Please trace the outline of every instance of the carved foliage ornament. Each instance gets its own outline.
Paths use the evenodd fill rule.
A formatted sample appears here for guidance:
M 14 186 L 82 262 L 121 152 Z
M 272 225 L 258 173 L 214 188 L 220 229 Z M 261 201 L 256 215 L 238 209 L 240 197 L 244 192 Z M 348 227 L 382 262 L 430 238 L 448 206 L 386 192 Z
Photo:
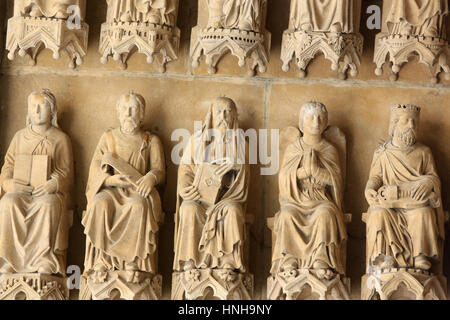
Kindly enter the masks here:
M 17 51 L 22 58 L 26 55 L 30 56 L 33 66 L 36 62 L 36 58 L 43 47 L 52 50 L 54 59 L 59 59 L 62 51 L 66 52 L 70 60 L 69 67 L 74 68 L 82 64 L 87 51 L 88 36 L 89 26 L 84 22 L 85 12 L 86 0 L 15 0 L 14 5 L 14 16 L 8 20 L 8 24 L 6 50 L 9 50 L 8 59 L 13 60 Z

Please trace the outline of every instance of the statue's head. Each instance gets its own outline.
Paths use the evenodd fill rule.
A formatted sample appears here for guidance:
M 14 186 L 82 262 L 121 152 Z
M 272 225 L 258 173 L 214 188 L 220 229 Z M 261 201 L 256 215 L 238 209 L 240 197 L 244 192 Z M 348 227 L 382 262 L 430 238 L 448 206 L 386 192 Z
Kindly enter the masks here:
M 145 111 L 145 100 L 142 96 L 131 91 L 130 93 L 122 95 L 119 99 L 116 106 L 117 110 L 118 118 L 119 119 L 122 132 L 130 134 L 136 132 L 140 127 L 144 119 Z
M 39 125 L 50 124 L 55 127 L 58 127 L 57 116 L 56 98 L 48 89 L 44 89 L 40 91 L 32 92 L 28 97 L 28 111 L 26 123 L 28 127 L 28 125 Z
M 299 121 L 299 128 L 304 134 L 321 135 L 328 126 L 328 112 L 326 108 L 322 103 L 318 102 L 307 102 L 302 106 L 300 110 Z
M 401 143 L 405 146 L 411 146 L 415 144 L 420 116 L 420 112 L 421 108 L 417 106 L 413 105 L 394 105 L 391 109 L 391 116 L 390 120 L 389 133 L 394 139 L 397 143 Z
M 213 103 L 211 113 L 212 111 L 212 120 L 213 128 L 221 130 L 232 129 L 235 127 L 237 121 L 237 109 L 235 104 L 233 100 L 229 98 L 225 97 L 221 97 L 216 99 Z

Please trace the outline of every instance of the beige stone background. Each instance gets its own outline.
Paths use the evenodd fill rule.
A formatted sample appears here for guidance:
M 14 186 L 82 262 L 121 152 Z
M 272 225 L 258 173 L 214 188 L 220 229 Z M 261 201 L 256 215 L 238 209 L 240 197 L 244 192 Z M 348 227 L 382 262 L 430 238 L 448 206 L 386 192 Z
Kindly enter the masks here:
M 346 211 L 353 214 L 353 220 L 348 227 L 349 238 L 347 271 L 352 281 L 352 298 L 360 298 L 360 280 L 365 270 L 365 227 L 360 214 L 367 209 L 364 192 L 373 152 L 380 141 L 387 138 L 390 105 L 397 103 L 414 103 L 423 107 L 421 123 L 421 140 L 432 148 L 442 180 L 444 207 L 450 209 L 450 143 L 450 81 L 432 85 L 429 81 L 426 68 L 413 59 L 402 69 L 398 83 L 389 82 L 387 72 L 379 78 L 374 75 L 375 66 L 372 62 L 374 37 L 379 30 L 368 30 L 366 8 L 372 4 L 381 5 L 382 1 L 363 1 L 361 17 L 361 31 L 365 38 L 365 49 L 359 76 L 342 82 L 330 68 L 330 63 L 320 56 L 308 68 L 308 78 L 300 80 L 294 67 L 287 74 L 281 71 L 280 49 L 282 32 L 288 27 L 289 0 L 268 0 L 267 28 L 272 34 L 271 61 L 265 74 L 252 78 L 247 78 L 245 69 L 240 69 L 234 57 L 223 58 L 215 76 L 209 76 L 203 63 L 199 69 L 191 70 L 188 57 L 190 33 L 197 21 L 198 0 L 180 0 L 178 23 L 182 35 L 179 60 L 169 64 L 166 74 L 158 74 L 156 66 L 146 64 L 144 55 L 135 55 L 130 59 L 128 69 L 122 72 L 113 60 L 106 65 L 100 63 L 98 49 L 100 25 L 106 18 L 106 0 L 88 0 L 86 21 L 90 26 L 88 54 L 83 65 L 76 70 L 67 69 L 68 59 L 64 54 L 59 60 L 53 60 L 51 52 L 46 50 L 39 55 L 37 65 L 31 68 L 28 58 L 17 58 L 11 63 L 1 49 L 0 90 L 0 152 L 1 164 L 11 138 L 25 123 L 27 95 L 34 90 L 50 88 L 57 97 L 61 128 L 72 137 L 76 174 L 76 184 L 74 189 L 75 217 L 71 231 L 68 264 L 83 265 L 85 240 L 80 221 L 86 202 L 84 194 L 90 160 L 102 132 L 112 126 L 116 126 L 115 103 L 119 95 L 132 89 L 144 95 L 148 105 L 145 122 L 145 127 L 160 136 L 165 146 L 168 168 L 167 183 L 163 197 L 166 219 L 160 234 L 160 271 L 163 275 L 164 299 L 170 299 L 171 270 L 173 257 L 173 213 L 175 209 L 176 178 L 177 168 L 170 160 L 171 149 L 178 143 L 171 141 L 171 132 L 178 128 L 193 129 L 193 120 L 203 120 L 207 105 L 203 102 L 220 95 L 226 95 L 237 101 L 242 127 L 247 128 L 279 128 L 296 125 L 299 106 L 312 99 L 324 102 L 329 110 L 330 124 L 337 125 L 345 132 L 348 141 L 347 180 L 345 199 Z M 266 218 L 273 216 L 279 208 L 277 196 L 277 176 L 260 176 L 259 166 L 253 166 L 248 210 L 256 219 L 250 230 L 250 271 L 255 275 L 255 299 L 263 299 L 266 294 L 266 282 L 271 262 L 271 237 L 266 225 Z M 6 19 L 12 16 L 13 0 L 0 0 L 1 48 L 5 47 Z M 447 277 L 450 272 L 450 263 L 447 253 L 445 267 Z M 78 293 L 74 290 L 72 294 L 75 299 Z M 445 250 L 450 251 L 449 240 Z

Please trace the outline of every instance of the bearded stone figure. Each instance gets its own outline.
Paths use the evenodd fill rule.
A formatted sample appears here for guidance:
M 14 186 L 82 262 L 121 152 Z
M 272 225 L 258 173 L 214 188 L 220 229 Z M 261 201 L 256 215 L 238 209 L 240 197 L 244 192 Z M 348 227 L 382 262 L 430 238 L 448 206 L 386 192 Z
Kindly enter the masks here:
M 246 204 L 249 184 L 249 166 L 240 157 L 244 141 L 238 141 L 237 137 L 229 138 L 229 129 L 237 133 L 238 125 L 237 110 L 234 102 L 228 98 L 218 98 L 213 103 L 207 115 L 201 134 L 192 136 L 188 146 L 185 150 L 178 174 L 178 198 L 176 218 L 174 270 L 179 271 L 186 271 L 192 269 L 216 268 L 234 270 L 245 273 L 245 266 L 243 262 L 243 248 L 245 237 L 244 233 Z M 207 169 L 212 171 L 212 175 L 218 177 L 221 181 L 220 190 L 216 190 L 213 201 L 208 201 L 208 190 L 202 190 L 203 181 L 208 175 L 204 173 Z M 211 130 L 216 130 L 217 135 L 210 137 Z
M 261 0 L 206 0 L 209 8 L 209 14 L 208 27 L 220 28 L 235 29 L 254 31 L 260 31 L 261 17 L 262 13 L 261 6 Z
M 390 34 L 413 35 L 423 35 L 429 37 L 439 37 L 445 39 L 446 37 L 446 18 L 448 14 L 448 0 L 393 0 L 386 20 L 388 28 Z
M 162 24 L 170 26 L 175 26 L 175 20 L 176 2 L 173 0 L 107 0 L 108 8 L 108 21 L 113 22 L 147 22 L 157 24 Z
M 131 92 L 120 97 L 116 107 L 121 127 L 106 131 L 101 138 L 93 157 L 90 169 L 86 193 L 88 204 L 82 223 L 85 227 L 86 241 L 85 267 L 84 276 L 87 278 L 115 271 L 127 271 L 131 276 L 127 281 L 132 282 L 132 274 L 142 272 L 154 275 L 157 273 L 157 235 L 163 214 L 160 197 L 156 187 L 165 181 L 165 159 L 162 144 L 158 137 L 141 129 L 145 108 L 145 100 L 141 95 Z
M 6 155 L 0 178 L 1 193 L 0 208 L 0 274 L 28 274 L 66 276 L 66 251 L 68 247 L 68 233 L 72 219 L 72 213 L 69 209 L 71 188 L 73 183 L 73 162 L 70 138 L 58 128 L 56 100 L 54 96 L 48 89 L 31 93 L 28 98 L 28 112 L 26 128 L 18 131 L 11 142 Z M 28 299 L 40 299 L 39 293 L 25 290 Z M 50 294 L 47 299 L 65 298 L 62 291 L 62 296 Z M 30 284 L 28 288 L 39 289 Z M 1 299 L 5 298 L 0 294 Z
M 444 217 L 441 198 L 441 186 L 431 149 L 416 141 L 420 108 L 412 105 L 394 105 L 392 111 L 389 131 L 392 139 L 380 146 L 375 152 L 366 189 L 366 198 L 370 205 L 367 220 L 367 267 L 392 268 L 413 268 L 427 271 L 442 259 L 441 245 L 444 238 Z
M 86 0 L 16 0 L 16 8 L 20 8 L 20 10 L 23 10 L 23 13 L 28 14 L 33 17 L 42 17 L 63 19 L 67 19 L 73 12 L 68 12 L 68 8 L 73 5 L 78 6 L 82 13 L 83 18 L 86 2 Z
M 323 31 L 351 33 L 355 31 L 353 26 L 354 0 L 323 0 L 319 1 L 315 0 L 292 0 L 290 12 L 290 22 L 294 30 L 313 31 Z

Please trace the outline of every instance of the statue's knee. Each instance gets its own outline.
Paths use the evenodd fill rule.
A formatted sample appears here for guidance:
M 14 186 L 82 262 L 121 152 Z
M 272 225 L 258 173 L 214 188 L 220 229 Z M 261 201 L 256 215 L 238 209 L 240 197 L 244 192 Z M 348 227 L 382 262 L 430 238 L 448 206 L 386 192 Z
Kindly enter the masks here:
M 112 199 L 111 201 L 110 197 L 100 193 L 101 194 L 97 194 L 92 201 L 92 208 L 96 209 L 97 210 L 104 210 L 109 208 L 114 205 L 113 204 Z
M 48 194 L 37 198 L 39 199 L 38 201 L 43 204 L 51 207 L 55 207 L 59 206 L 60 202 L 58 198 L 55 194 Z
M 21 197 L 23 197 L 24 196 L 18 193 L 6 193 L 0 201 L 0 204 L 3 206 L 8 206 L 8 207 L 16 205 L 20 202 Z
M 278 218 L 280 223 L 289 222 L 296 218 L 298 214 L 295 210 L 291 209 L 283 209 L 285 210 L 281 210 L 281 211 Z
M 199 210 L 200 206 L 197 202 L 193 201 L 183 201 L 183 202 L 180 207 L 180 216 L 183 218 L 195 217 L 197 214 Z
M 331 224 L 334 219 L 334 215 L 331 210 L 330 210 L 326 208 L 320 208 L 313 214 L 316 216 L 316 220 L 320 220 L 320 223 L 325 224 Z

